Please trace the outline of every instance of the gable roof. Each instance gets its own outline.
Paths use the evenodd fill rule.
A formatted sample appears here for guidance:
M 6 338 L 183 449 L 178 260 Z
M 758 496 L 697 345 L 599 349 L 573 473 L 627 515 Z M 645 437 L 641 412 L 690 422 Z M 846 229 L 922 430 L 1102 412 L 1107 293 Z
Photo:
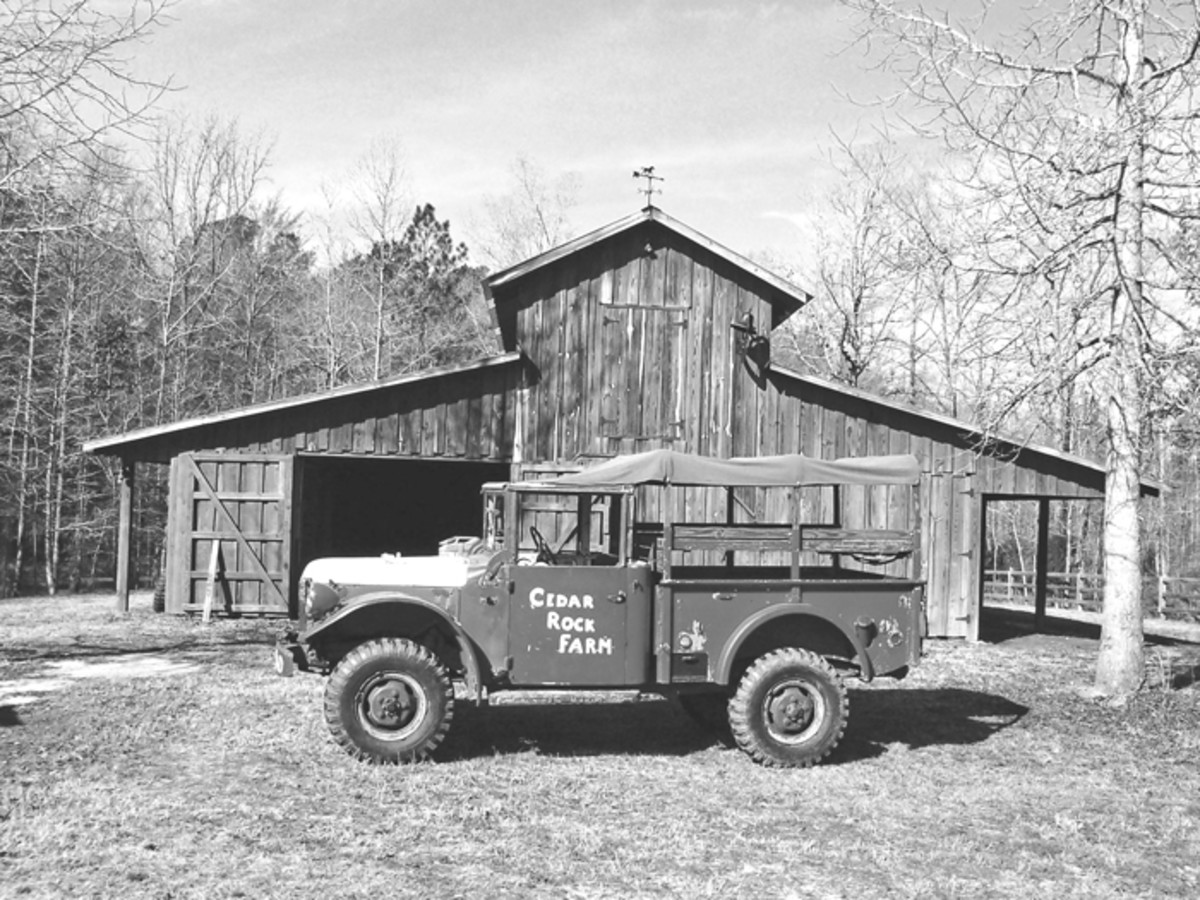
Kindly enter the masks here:
M 495 305 L 497 288 L 502 290 L 551 264 L 592 247 L 604 241 L 649 223 L 655 223 L 730 263 L 765 288 L 764 292 L 775 308 L 772 327 L 776 327 L 811 300 L 812 294 L 778 276 L 743 256 L 727 248 L 653 206 L 647 206 L 639 212 L 608 224 L 492 275 L 484 280 L 483 287 L 489 302 Z

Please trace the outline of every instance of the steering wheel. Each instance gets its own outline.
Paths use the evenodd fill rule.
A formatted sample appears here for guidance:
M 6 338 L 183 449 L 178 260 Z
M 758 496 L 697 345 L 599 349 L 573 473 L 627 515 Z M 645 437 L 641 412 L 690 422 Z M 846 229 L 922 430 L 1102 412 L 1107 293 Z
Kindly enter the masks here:
M 530 526 L 530 533 L 536 548 L 538 561 L 542 561 L 552 565 L 558 564 L 555 554 L 546 539 L 536 526 Z

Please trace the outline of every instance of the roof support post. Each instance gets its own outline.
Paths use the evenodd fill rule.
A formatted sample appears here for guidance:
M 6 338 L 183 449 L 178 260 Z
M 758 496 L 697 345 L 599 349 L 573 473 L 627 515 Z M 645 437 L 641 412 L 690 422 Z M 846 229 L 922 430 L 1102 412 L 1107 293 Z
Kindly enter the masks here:
M 1035 627 L 1039 632 L 1044 627 L 1046 611 L 1048 580 L 1050 501 L 1049 497 L 1040 497 L 1038 501 L 1038 523 L 1036 557 L 1035 592 Z
M 135 481 L 135 464 L 132 460 L 122 459 L 119 486 L 119 510 L 115 582 L 116 596 L 116 608 L 118 612 L 129 612 L 129 582 L 132 541 L 133 496 Z

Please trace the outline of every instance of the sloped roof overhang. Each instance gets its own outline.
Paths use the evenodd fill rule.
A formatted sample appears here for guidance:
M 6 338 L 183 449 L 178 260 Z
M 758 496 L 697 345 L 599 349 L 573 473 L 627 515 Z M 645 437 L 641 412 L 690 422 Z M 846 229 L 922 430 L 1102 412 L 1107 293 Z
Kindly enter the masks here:
M 1080 480 L 1097 481 L 1103 486 L 1105 466 L 1082 457 L 1049 447 L 995 435 L 978 426 L 947 415 L 921 409 L 865 391 L 815 376 L 801 374 L 773 364 L 770 370 L 773 375 L 781 376 L 798 384 L 837 394 L 905 416 L 911 416 L 959 435 L 963 444 L 1000 459 L 1041 458 L 1068 469 L 1075 469 L 1083 476 Z M 1157 497 L 1167 487 L 1159 482 L 1144 479 L 1141 483 L 1142 496 Z
M 514 351 L 459 366 L 444 367 L 367 383 L 360 383 L 248 406 L 131 431 L 85 442 L 82 448 L 85 452 L 139 460 L 164 461 L 173 455 L 158 448 L 174 447 L 212 427 L 345 400 L 419 384 L 454 375 L 501 368 L 518 363 L 524 358 L 522 352 Z

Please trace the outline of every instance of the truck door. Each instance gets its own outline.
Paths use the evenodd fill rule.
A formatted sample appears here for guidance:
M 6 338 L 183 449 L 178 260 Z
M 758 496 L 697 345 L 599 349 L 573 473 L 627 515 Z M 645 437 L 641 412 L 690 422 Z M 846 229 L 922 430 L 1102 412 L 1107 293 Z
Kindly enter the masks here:
M 646 566 L 571 566 L 515 565 L 510 570 L 511 599 L 509 620 L 510 678 L 513 685 L 608 686 L 642 685 L 648 681 L 650 665 L 651 602 L 650 569 Z

